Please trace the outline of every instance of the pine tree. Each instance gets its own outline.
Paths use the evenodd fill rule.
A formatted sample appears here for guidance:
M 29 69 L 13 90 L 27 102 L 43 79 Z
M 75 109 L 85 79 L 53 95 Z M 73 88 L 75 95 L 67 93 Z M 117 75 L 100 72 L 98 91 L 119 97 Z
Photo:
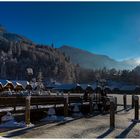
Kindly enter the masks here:
M 37 82 L 42 82 L 43 80 L 42 71 L 40 70 L 37 77 Z

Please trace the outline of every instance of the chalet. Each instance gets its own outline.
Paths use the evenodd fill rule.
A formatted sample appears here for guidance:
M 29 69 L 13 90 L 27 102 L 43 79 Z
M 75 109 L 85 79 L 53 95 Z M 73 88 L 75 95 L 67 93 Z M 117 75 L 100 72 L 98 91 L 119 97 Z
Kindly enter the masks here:
M 29 82 L 27 82 L 27 84 L 25 88 L 27 90 L 32 90 L 33 89 Z
M 14 84 L 10 81 L 7 80 L 7 82 L 3 87 L 4 91 L 10 91 L 8 90 L 13 91 L 14 89 Z
M 76 84 L 74 88 L 70 90 L 73 92 L 76 93 L 82 93 L 83 91 L 83 89 L 80 84 Z
M 24 89 L 23 85 L 17 82 L 16 81 L 16 85 L 14 89 L 16 92 L 23 91 Z
M 27 81 L 23 80 L 12 80 L 10 81 L 14 84 L 15 88 L 17 84 L 18 86 L 21 85 L 22 85 L 22 86 L 25 90 L 26 84 L 27 86 Z
M 92 93 L 94 91 L 94 87 L 92 85 L 86 84 L 81 84 L 81 86 L 83 90 L 89 92 L 87 93 Z
M 79 83 L 64 84 L 56 82 L 48 83 L 45 90 L 49 90 L 47 89 L 54 91 L 65 92 L 80 93 L 84 93 L 86 91 L 88 93 L 94 93 L 92 92 L 98 93 L 102 92 L 102 88 L 104 88 L 104 93 L 108 94 L 109 93 L 130 93 L 134 92 L 136 93 L 140 93 L 140 86 L 133 85 L 128 83 L 120 82 L 109 80 L 108 80 L 106 85 L 103 87 L 100 86 L 96 81 L 91 84 L 92 85 L 86 84 L 77 84 Z M 40 88 L 40 86 L 42 90 L 43 88 L 43 86 L 41 85 L 37 85 L 40 83 L 34 82 L 30 83 L 26 81 L 22 81 L 10 80 L 12 81 L 6 80 L 0 80 L 0 92 L 5 91 L 15 91 L 17 92 L 25 90 L 36 90 Z
M 112 91 L 110 87 L 109 86 L 105 86 L 104 88 L 104 92 L 107 94 L 113 93 L 112 92 Z

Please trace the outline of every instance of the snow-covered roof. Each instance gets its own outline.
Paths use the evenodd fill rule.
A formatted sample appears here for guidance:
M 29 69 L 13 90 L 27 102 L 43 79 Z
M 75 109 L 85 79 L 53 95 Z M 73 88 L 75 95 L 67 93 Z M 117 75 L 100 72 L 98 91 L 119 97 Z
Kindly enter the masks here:
M 4 86 L 7 82 L 7 81 L 2 79 L 1 81 L 0 79 L 1 84 Z
M 80 86 L 81 85 L 77 83 L 76 86 Z
M 6 79 L 7 83 L 11 83 L 12 85 L 12 82 L 8 80 L 7 81 Z
M 4 85 L 3 86 L 7 84 L 8 83 L 12 83 L 15 87 L 18 83 L 18 86 L 20 84 L 24 87 L 26 87 L 27 83 L 27 81 L 21 80 L 10 80 L 12 81 L 0 79 L 0 84 Z
M 21 85 L 25 88 L 27 84 L 27 81 L 23 80 L 11 80 L 11 82 L 12 82 L 14 86 L 19 85 Z
M 7 80 L 5 81 L 7 82 L 4 86 L 5 88 L 8 84 L 12 84 L 14 87 L 14 85 L 11 81 Z
M 0 85 L 2 85 L 3 86 L 1 82 L 0 81 Z
M 61 85 L 61 83 L 57 82 L 45 82 L 46 86 L 46 87 L 51 88 L 49 87 L 54 88 Z
M 19 86 L 21 86 L 23 85 L 17 82 L 15 83 Z
M 87 88 L 88 84 L 81 84 L 81 88 L 84 90 Z

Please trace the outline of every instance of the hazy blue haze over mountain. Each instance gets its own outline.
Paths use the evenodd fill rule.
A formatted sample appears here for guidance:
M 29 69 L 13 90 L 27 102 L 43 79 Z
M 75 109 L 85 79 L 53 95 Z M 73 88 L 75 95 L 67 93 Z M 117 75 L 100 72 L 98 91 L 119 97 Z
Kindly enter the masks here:
M 135 61 L 135 60 L 132 59 L 123 61 L 120 62 L 110 58 L 111 57 L 109 57 L 105 55 L 94 54 L 87 51 L 76 48 L 75 48 L 68 46 L 65 45 L 65 46 L 60 47 L 59 49 L 63 52 L 68 56 L 70 56 L 71 60 L 74 64 L 79 64 L 81 67 L 91 69 L 101 69 L 105 67 L 109 69 L 113 68 L 118 69 L 132 69 L 137 65 Z

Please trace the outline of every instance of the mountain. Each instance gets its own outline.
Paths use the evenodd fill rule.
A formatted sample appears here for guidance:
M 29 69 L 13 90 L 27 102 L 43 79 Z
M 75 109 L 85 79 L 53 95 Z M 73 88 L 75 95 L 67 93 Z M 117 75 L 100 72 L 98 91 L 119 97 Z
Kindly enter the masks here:
M 132 68 L 133 68 L 139 65 L 139 61 L 136 59 L 132 58 L 130 59 L 121 61 L 124 63 L 132 66 Z
M 53 48 L 53 45 L 43 45 L 35 44 L 34 42 L 27 38 L 17 34 L 8 32 L 1 25 L 0 27 L 0 78 L 7 79 L 18 79 L 22 80 L 23 79 L 27 79 L 27 71 L 26 73 L 27 68 L 32 68 L 33 70 L 33 77 L 37 77 L 38 73 L 41 71 L 44 78 L 46 80 L 54 79 L 59 81 L 68 83 L 71 82 L 75 82 L 75 66 L 69 62 L 68 58 L 56 48 Z
M 1 41 L 10 42 L 8 41 L 16 42 L 20 42 L 21 41 L 28 44 L 32 44 L 33 42 L 25 37 L 14 33 L 10 33 L 6 31 L 6 29 L 2 26 L 0 24 L 0 39 Z
M 65 46 L 60 47 L 59 50 L 65 54 L 67 56 L 69 56 L 72 62 L 72 63 L 77 64 L 78 64 L 82 67 L 88 69 L 101 69 L 105 67 L 109 69 L 113 69 L 112 68 L 123 70 L 121 69 L 132 69 L 137 65 L 133 60 L 133 63 L 131 59 L 131 64 L 129 60 L 125 61 L 121 61 L 121 62 L 115 60 L 105 55 L 100 55 L 91 53 L 87 51 L 72 47 L 64 45 Z
M 114 60 L 104 55 L 99 55 L 91 53 L 90 52 L 75 48 L 66 45 L 59 48 L 54 48 L 54 45 L 42 45 L 34 43 L 33 41 L 21 35 L 19 35 L 15 33 L 11 33 L 7 31 L 4 27 L 0 26 L 0 78 L 12 80 L 12 79 L 17 80 L 24 80 L 29 78 L 29 76 L 27 76 L 27 68 L 32 68 L 33 70 L 33 76 L 31 77 L 38 77 L 38 75 L 41 71 L 43 79 L 49 81 L 53 79 L 53 80 L 61 82 L 68 83 L 78 82 L 87 83 L 91 82 L 96 79 L 97 75 L 103 77 L 107 75 L 105 72 L 105 74 L 101 71 L 94 71 L 90 69 L 100 69 L 105 67 L 111 69 L 111 68 L 122 69 L 131 69 L 135 66 L 134 60 L 127 60 L 120 62 Z

